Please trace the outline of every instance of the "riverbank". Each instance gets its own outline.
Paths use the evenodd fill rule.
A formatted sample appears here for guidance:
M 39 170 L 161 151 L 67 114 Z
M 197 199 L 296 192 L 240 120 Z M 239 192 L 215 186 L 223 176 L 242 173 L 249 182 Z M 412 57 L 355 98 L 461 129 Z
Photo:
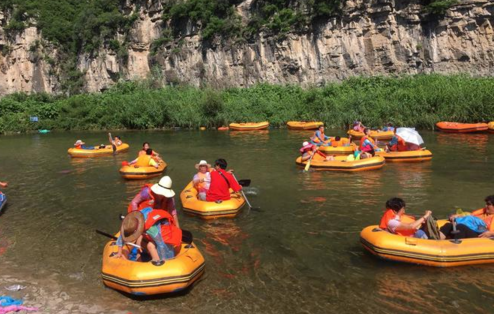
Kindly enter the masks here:
M 69 97 L 40 94 L 31 95 L 15 94 L 4 97 L 0 100 L 0 133 L 27 132 L 40 129 L 61 130 L 158 129 L 179 127 L 183 128 L 216 127 L 234 122 L 259 121 L 269 121 L 273 127 L 284 126 L 289 120 L 320 120 L 330 127 L 346 128 L 353 120 L 361 120 L 366 125 L 378 127 L 390 122 L 400 126 L 412 126 L 424 129 L 433 129 L 437 121 L 472 122 L 486 122 L 494 120 L 494 77 L 475 78 L 465 75 L 444 76 L 440 75 L 415 75 L 417 76 L 355 78 L 339 83 L 305 89 L 295 86 L 261 85 L 250 88 L 233 88 L 221 90 L 206 88 L 202 89 L 186 86 L 155 88 L 148 82 L 130 82 L 122 83 L 102 93 L 77 95 Z
M 2 261 L 2 273 L 0 276 L 0 288 L 2 291 L 2 295 L 7 295 L 15 299 L 22 299 L 24 306 L 38 308 L 38 311 L 31 312 L 21 311 L 18 313 L 44 313 L 73 314 L 98 314 L 102 313 L 115 314 L 120 314 L 137 313 L 134 308 L 132 311 L 122 304 L 115 304 L 112 309 L 108 307 L 108 303 L 102 305 L 102 299 L 91 299 L 88 294 L 73 288 L 69 282 L 72 281 L 72 286 L 82 279 L 75 276 L 63 279 L 58 273 L 51 273 L 41 270 L 41 273 L 30 273 L 24 270 L 21 271 L 18 267 L 9 262 Z M 24 289 L 17 291 L 9 291 L 4 288 L 14 285 L 21 285 Z

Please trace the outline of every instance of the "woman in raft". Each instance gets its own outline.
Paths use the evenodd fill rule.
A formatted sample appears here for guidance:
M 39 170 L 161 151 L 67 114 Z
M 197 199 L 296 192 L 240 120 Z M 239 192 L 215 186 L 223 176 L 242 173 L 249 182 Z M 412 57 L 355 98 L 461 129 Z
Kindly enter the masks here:
M 417 220 L 413 217 L 405 214 L 405 207 L 406 205 L 404 200 L 400 198 L 391 198 L 386 203 L 386 210 L 381 219 L 379 227 L 382 229 L 394 234 L 411 237 L 428 239 L 428 237 L 424 230 L 420 229 L 427 219 L 432 213 L 431 211 L 425 211 L 424 216 Z
M 194 186 L 198 192 L 198 199 L 202 201 L 206 201 L 207 192 L 209 189 L 211 181 L 211 176 L 210 171 L 211 165 L 206 162 L 205 160 L 201 160 L 195 167 L 199 172 L 193 176 L 193 182 Z
M 366 127 L 361 123 L 363 122 L 361 122 L 357 120 L 358 121 L 354 121 L 353 126 L 353 130 L 358 132 L 362 132 L 363 133 Z
M 373 139 L 369 136 L 370 132 L 370 128 L 365 128 L 364 132 L 364 136 L 360 139 L 360 143 L 359 150 L 361 153 L 361 158 L 369 158 L 375 156 L 375 151 L 379 151 L 380 150 L 376 145 Z
M 300 152 L 302 156 L 302 161 L 308 161 L 312 157 L 310 156 L 315 155 L 312 158 L 314 161 L 330 161 L 334 160 L 334 156 L 329 156 L 318 150 L 318 146 L 310 143 L 306 141 L 307 142 L 303 142 L 303 146 L 300 150 Z
M 317 131 L 315 131 L 313 136 L 310 139 L 312 144 L 319 146 L 328 146 L 330 143 L 330 137 L 325 135 L 324 132 L 324 126 L 320 126 Z
M 141 154 L 141 152 L 139 152 L 139 157 L 134 160 L 127 164 L 127 165 L 133 165 L 136 167 L 152 167 L 159 168 L 159 160 L 156 160 L 156 157 L 153 157 L 153 150 L 150 148 L 148 148 L 145 153 L 146 154 Z M 125 162 L 121 164 L 126 165 Z

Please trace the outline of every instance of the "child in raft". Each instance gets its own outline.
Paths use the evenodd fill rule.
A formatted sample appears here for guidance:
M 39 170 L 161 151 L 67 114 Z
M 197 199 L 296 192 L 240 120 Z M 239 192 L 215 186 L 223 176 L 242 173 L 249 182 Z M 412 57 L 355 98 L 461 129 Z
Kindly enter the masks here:
M 303 142 L 303 146 L 300 150 L 300 152 L 302 156 L 302 161 L 307 161 L 312 158 L 311 157 L 313 154 L 312 160 L 317 161 L 332 161 L 334 160 L 334 156 L 329 156 L 318 150 L 318 146 L 310 143 L 306 141 L 307 142 Z
M 153 156 L 153 150 L 150 148 L 148 148 L 143 156 L 140 152 L 138 158 L 135 159 L 126 165 L 135 165 L 135 167 L 152 167 L 159 168 L 159 164 L 155 159 Z

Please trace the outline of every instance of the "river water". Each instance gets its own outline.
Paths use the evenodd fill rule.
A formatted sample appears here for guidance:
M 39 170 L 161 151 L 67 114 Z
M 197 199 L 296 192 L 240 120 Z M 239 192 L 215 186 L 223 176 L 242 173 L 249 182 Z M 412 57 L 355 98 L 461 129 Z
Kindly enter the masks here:
M 78 139 L 94 144 L 105 143 L 107 133 L 60 133 L 0 136 L 0 181 L 10 181 L 6 191 L 10 203 L 0 218 L 0 262 L 16 265 L 16 272 L 43 279 L 55 274 L 60 284 L 66 287 L 73 297 L 92 301 L 110 309 L 128 310 L 134 313 L 388 313 L 492 313 L 494 297 L 494 265 L 471 266 L 448 269 L 442 269 L 380 261 L 366 253 L 359 243 L 359 233 L 365 226 L 378 223 L 386 200 L 396 195 L 406 200 L 408 213 L 422 214 L 428 208 L 439 218 L 445 217 L 457 207 L 467 210 L 482 208 L 484 197 L 494 193 L 494 134 L 462 135 L 422 132 L 427 147 L 435 155 L 431 162 L 416 164 L 387 164 L 380 170 L 356 173 L 316 172 L 303 173 L 294 163 L 301 143 L 311 133 L 283 130 L 257 132 L 179 131 L 121 132 L 122 139 L 131 145 L 130 152 L 116 156 L 90 159 L 71 159 L 65 151 Z M 95 233 L 96 228 L 113 234 L 119 227 L 118 214 L 125 212 L 128 203 L 144 182 L 122 180 L 118 172 L 121 161 L 133 159 L 144 141 L 149 141 L 169 165 L 166 173 L 171 176 L 177 196 L 194 175 L 194 165 L 204 158 L 211 163 L 218 157 L 225 158 L 239 177 L 253 179 L 247 197 L 261 210 L 249 211 L 245 208 L 237 218 L 207 222 L 183 214 L 178 204 L 181 227 L 193 231 L 196 243 L 207 261 L 206 275 L 190 291 L 175 296 L 136 300 L 103 286 L 100 276 L 102 250 L 107 239 Z M 344 135 L 343 130 L 327 130 L 327 134 Z

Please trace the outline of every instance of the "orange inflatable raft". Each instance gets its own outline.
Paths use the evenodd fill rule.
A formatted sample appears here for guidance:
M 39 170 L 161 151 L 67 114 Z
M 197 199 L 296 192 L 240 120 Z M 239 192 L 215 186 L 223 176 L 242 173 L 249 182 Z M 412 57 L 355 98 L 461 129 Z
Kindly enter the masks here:
M 265 121 L 266 122 L 252 123 L 231 123 L 229 126 L 230 130 L 237 131 L 246 131 L 259 130 L 263 130 L 268 129 L 269 126 L 269 122 Z
M 489 132 L 494 132 L 494 121 L 493 121 L 489 123 L 488 126 Z
M 245 200 L 241 194 L 235 193 L 230 188 L 231 199 L 226 201 L 222 201 L 219 203 L 202 201 L 197 198 L 198 192 L 194 187 L 192 180 L 180 194 L 182 205 L 184 212 L 201 217 L 203 219 L 232 218 L 236 216 L 245 203 Z
M 312 122 L 292 121 L 288 121 L 287 124 L 288 128 L 294 130 L 314 130 L 325 124 L 322 122 Z
M 151 295 L 177 292 L 186 289 L 199 279 L 204 272 L 205 266 L 205 262 L 204 258 L 194 243 L 190 244 L 182 244 L 179 252 L 173 259 L 169 259 L 161 266 L 155 266 L 149 261 L 131 261 L 127 259 L 113 257 L 118 251 L 118 247 L 115 240 L 111 240 L 106 245 L 103 252 L 102 275 L 103 283 L 109 287 L 127 293 L 135 295 Z M 128 245 L 123 245 L 123 255 L 128 256 L 131 249 Z
M 467 133 L 480 132 L 487 131 L 489 127 L 488 124 L 484 123 L 480 123 L 470 124 L 466 123 L 446 122 L 439 122 L 435 124 L 440 131 L 451 133 Z
M 428 161 L 432 159 L 432 153 L 428 150 L 418 150 L 414 151 L 408 151 L 388 152 L 380 151 L 375 154 L 385 158 L 386 162 L 419 162 Z
M 392 234 L 379 228 L 377 225 L 365 227 L 360 234 L 360 239 L 361 243 L 365 249 L 377 257 L 388 260 L 438 267 L 447 267 L 489 263 L 494 263 L 494 243 L 493 239 L 487 238 L 473 238 L 457 240 L 440 240 L 420 239 Z M 437 225 L 441 226 L 447 222 L 446 220 L 440 220 Z
M 311 168 L 315 170 L 342 171 L 352 172 L 370 170 L 379 169 L 383 167 L 385 163 L 385 159 L 381 156 L 376 156 L 369 158 L 359 160 L 351 161 L 347 161 L 347 156 L 335 156 L 333 161 L 327 161 L 316 159 L 315 156 L 311 162 Z M 296 160 L 296 164 L 300 166 L 304 166 L 307 164 L 307 160 L 302 162 L 302 157 L 298 157 Z
M 68 149 L 68 153 L 71 157 L 76 158 L 88 158 L 104 156 L 108 156 L 113 154 L 113 149 L 111 145 L 106 145 L 105 148 L 100 148 L 96 146 L 95 149 L 86 149 L 70 148 Z M 117 147 L 115 154 L 122 153 L 128 151 L 129 147 L 129 145 L 125 143 L 122 143 L 121 145 Z
M 391 140 L 394 135 L 394 131 L 370 131 L 370 137 L 375 140 Z M 352 130 L 350 130 L 346 133 L 354 138 L 352 139 L 359 139 L 363 137 L 365 133 Z
M 166 162 L 163 161 L 158 164 L 158 168 L 152 167 L 153 166 L 145 167 L 137 167 L 133 165 L 121 167 L 119 171 L 123 178 L 131 180 L 135 180 L 146 179 L 158 176 L 162 174 L 165 170 L 167 166 Z

